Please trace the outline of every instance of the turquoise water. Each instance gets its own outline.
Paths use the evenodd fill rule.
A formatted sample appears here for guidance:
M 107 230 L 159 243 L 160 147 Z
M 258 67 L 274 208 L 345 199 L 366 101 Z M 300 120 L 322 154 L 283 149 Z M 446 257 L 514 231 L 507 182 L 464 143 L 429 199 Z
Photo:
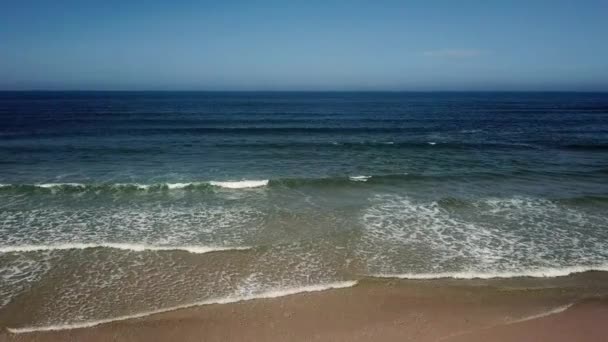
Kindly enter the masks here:
M 0 319 L 16 327 L 76 324 L 133 315 L 220 298 L 241 298 L 348 282 L 369 276 L 403 278 L 553 276 L 593 269 L 608 270 L 608 95 L 584 93 L 303 93 L 5 92 L 0 94 L 0 303 Z

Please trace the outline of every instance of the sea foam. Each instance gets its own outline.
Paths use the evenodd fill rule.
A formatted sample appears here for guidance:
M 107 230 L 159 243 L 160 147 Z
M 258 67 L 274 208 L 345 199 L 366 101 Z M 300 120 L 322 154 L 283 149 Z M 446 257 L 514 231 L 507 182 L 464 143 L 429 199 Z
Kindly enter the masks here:
M 507 324 L 511 324 L 523 322 L 532 320 L 545 317 L 552 315 L 561 313 L 567 310 L 574 305 L 574 303 L 570 303 L 565 305 L 559 306 L 549 310 L 536 314 L 509 321 Z
M 167 183 L 166 185 L 168 189 L 182 189 L 199 184 L 201 184 L 197 182 L 189 182 L 185 183 Z
M 71 187 L 78 188 L 85 187 L 85 184 L 79 183 L 44 183 L 35 185 L 41 188 L 52 188 L 67 187 Z
M 215 186 L 232 189 L 252 188 L 261 187 L 268 185 L 269 180 L 243 180 L 241 181 L 210 181 L 209 184 Z
M 365 182 L 366 181 L 372 177 L 373 176 L 368 176 L 362 175 L 360 176 L 349 176 L 349 179 L 353 181 Z
M 555 277 L 593 270 L 608 271 L 608 264 L 602 252 L 607 248 L 605 230 L 606 218 L 569 207 L 548 200 L 527 198 L 487 198 L 470 201 L 447 199 L 436 201 L 421 201 L 402 196 L 382 195 L 371 199 L 372 205 L 362 214 L 361 221 L 364 228 L 356 251 L 367 264 L 368 274 L 389 277 L 415 279 L 455 278 L 459 279 L 529 277 Z M 476 217 L 457 215 L 461 207 L 483 213 Z M 458 260 L 467 260 L 465 264 L 459 265 Z M 405 257 L 409 255 L 424 256 L 415 258 Z
M 43 326 L 33 326 L 18 328 L 7 328 L 8 332 L 16 334 L 32 332 L 47 331 L 67 330 L 92 327 L 103 324 L 119 321 L 144 317 L 161 313 L 198 306 L 217 304 L 226 304 L 258 299 L 264 299 L 280 297 L 302 293 L 313 292 L 352 287 L 357 285 L 358 281 L 343 281 L 338 282 L 307 286 L 272 290 L 255 294 L 236 296 L 232 296 L 207 300 L 176 306 L 163 308 L 155 310 L 97 320 L 78 323 Z
M 199 181 L 187 182 L 165 183 L 144 184 L 140 183 L 118 183 L 112 184 L 104 183 L 94 184 L 72 183 L 48 183 L 26 184 L 0 184 L 0 188 L 6 188 L 29 187 L 54 190 L 53 189 L 88 190 L 97 190 L 107 188 L 118 190 L 123 189 L 149 190 L 152 189 L 167 189 L 171 190 L 178 189 L 182 189 L 207 185 L 230 189 L 237 189 L 261 187 L 268 185 L 269 180 L 244 180 L 240 181 Z
M 390 274 L 374 274 L 373 277 L 382 278 L 393 278 L 419 280 L 427 280 L 448 278 L 457 279 L 490 279 L 527 277 L 534 278 L 548 278 L 566 276 L 573 274 L 591 271 L 608 271 L 608 263 L 603 265 L 587 266 L 575 266 L 556 268 L 540 268 L 517 271 L 494 272 L 490 271 L 484 272 L 474 271 L 430 273 L 412 273 Z
M 195 254 L 200 254 L 218 251 L 237 250 L 246 250 L 252 247 L 235 247 L 213 246 L 195 246 L 191 245 L 177 246 L 159 246 L 142 244 L 120 243 L 59 243 L 61 244 L 43 245 L 32 245 L 6 246 L 0 247 L 0 253 L 13 253 L 26 252 L 49 251 L 96 248 L 107 248 L 139 252 L 148 251 L 183 251 Z

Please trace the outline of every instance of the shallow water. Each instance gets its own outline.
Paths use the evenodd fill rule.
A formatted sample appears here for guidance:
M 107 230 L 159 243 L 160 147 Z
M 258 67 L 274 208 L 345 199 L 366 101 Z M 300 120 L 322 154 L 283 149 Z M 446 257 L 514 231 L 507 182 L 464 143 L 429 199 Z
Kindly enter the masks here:
M 0 316 L 22 326 L 77 324 L 222 298 L 238 298 L 353 281 L 368 276 L 393 276 L 405 278 L 555 276 L 592 269 L 608 270 L 608 95 L 579 93 L 125 93 L 121 92 L 22 93 L 0 92 L 0 309 Z

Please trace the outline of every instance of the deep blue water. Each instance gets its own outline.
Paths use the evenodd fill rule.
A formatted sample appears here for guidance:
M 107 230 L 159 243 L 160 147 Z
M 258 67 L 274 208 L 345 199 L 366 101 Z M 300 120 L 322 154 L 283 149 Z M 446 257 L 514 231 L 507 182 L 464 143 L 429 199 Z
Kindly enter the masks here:
M 178 305 L 229 295 L 254 294 L 272 289 L 354 280 L 367 276 L 431 277 L 442 274 L 455 277 L 537 275 L 557 275 L 592 269 L 608 270 L 608 93 L 417 93 L 115 92 L 0 92 L 0 279 L 0 316 L 16 326 L 82 322 Z M 132 302 L 128 309 L 120 305 L 127 297 Z M 206 253 L 210 249 L 230 249 Z
M 608 96 L 604 94 L 562 93 L 206 93 L 125 92 L 8 93 L 0 93 L 0 158 L 3 167 L 0 182 L 10 184 L 49 182 L 163 182 L 179 181 L 341 177 L 351 175 L 391 175 L 395 174 L 463 176 L 488 173 L 508 177 L 523 175 L 584 177 L 608 172 L 605 161 L 608 148 Z

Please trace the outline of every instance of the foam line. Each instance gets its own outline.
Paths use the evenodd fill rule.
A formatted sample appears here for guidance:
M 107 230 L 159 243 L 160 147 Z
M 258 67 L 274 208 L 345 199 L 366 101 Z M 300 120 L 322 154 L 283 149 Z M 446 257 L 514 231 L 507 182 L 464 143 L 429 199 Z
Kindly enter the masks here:
M 232 189 L 251 188 L 260 187 L 268 185 L 269 180 L 245 180 L 241 181 L 228 181 L 224 182 L 214 181 L 210 181 L 209 184 L 215 186 Z
M 140 190 L 145 190 L 149 189 L 151 185 L 147 184 L 131 183 L 116 183 L 118 184 L 113 184 L 112 187 L 115 188 L 119 189 L 122 188 L 126 188 L 133 187 Z
M 553 309 L 536 314 L 513 320 L 510 320 L 504 323 L 499 324 L 495 324 L 485 327 L 477 329 L 470 329 L 447 335 L 440 338 L 436 341 L 441 341 L 453 338 L 459 336 L 467 335 L 474 332 L 478 332 L 482 330 L 487 330 L 495 328 L 500 326 L 509 325 L 532 320 L 549 316 L 561 313 L 567 310 L 575 304 L 571 303 L 561 306 L 557 307 Z
M 95 248 L 108 248 L 132 251 L 140 252 L 145 251 L 175 251 L 180 250 L 195 254 L 202 254 L 216 251 L 237 250 L 244 250 L 252 248 L 250 247 L 233 247 L 211 246 L 196 246 L 192 245 L 178 246 L 160 246 L 140 244 L 120 243 L 60 243 L 62 244 L 42 245 L 30 245 L 8 246 L 0 247 L 0 253 L 30 252 L 41 251 L 48 251 Z
M 528 316 L 514 320 L 512 320 L 505 324 L 513 324 L 527 321 L 545 317 L 552 315 L 561 313 L 565 311 L 574 305 L 574 303 L 570 303 L 565 305 L 554 308 L 550 310 L 533 315 Z
M 252 295 L 238 296 L 220 298 L 207 300 L 183 305 L 170 307 L 144 312 L 91 321 L 79 323 L 42 326 L 34 326 L 18 328 L 6 328 L 11 333 L 17 334 L 24 333 L 46 331 L 69 330 L 73 329 L 86 328 L 113 322 L 139 318 L 170 311 L 198 306 L 217 304 L 225 304 L 258 299 L 264 299 L 280 297 L 301 293 L 314 292 L 327 290 L 352 287 L 357 285 L 357 281 L 345 281 L 332 283 L 292 288 L 274 290 Z
M 188 182 L 186 183 L 167 183 L 166 185 L 168 189 L 182 189 L 191 186 L 196 185 L 201 183 L 195 182 Z
M 79 183 L 47 183 L 43 184 L 37 184 L 36 186 L 40 187 L 41 188 L 47 188 L 66 187 L 85 187 L 85 184 Z
M 351 176 L 348 178 L 352 181 L 357 181 L 364 182 L 371 178 L 373 176 L 367 176 L 363 175 L 361 176 Z
M 375 274 L 371 277 L 384 278 L 393 278 L 419 280 L 426 280 L 447 278 L 458 279 L 482 279 L 505 278 L 531 277 L 538 278 L 545 278 L 566 276 L 572 274 L 590 271 L 608 271 L 608 263 L 603 265 L 585 266 L 575 266 L 559 268 L 544 268 L 507 272 L 453 272 L 431 273 L 414 273 L 392 274 Z
M 162 183 L 151 184 L 131 183 L 101 184 L 66 183 L 49 183 L 27 184 L 0 184 L 0 187 L 4 188 L 17 187 L 21 186 L 48 189 L 97 189 L 107 187 L 116 189 L 127 188 L 132 188 L 142 190 L 147 190 L 153 188 L 165 188 L 170 190 L 175 189 L 182 189 L 194 186 L 198 186 L 206 184 L 219 187 L 233 189 L 251 188 L 260 187 L 268 185 L 269 180 L 253 180 L 231 181 L 216 181 L 202 182 L 198 181 L 192 182 Z

